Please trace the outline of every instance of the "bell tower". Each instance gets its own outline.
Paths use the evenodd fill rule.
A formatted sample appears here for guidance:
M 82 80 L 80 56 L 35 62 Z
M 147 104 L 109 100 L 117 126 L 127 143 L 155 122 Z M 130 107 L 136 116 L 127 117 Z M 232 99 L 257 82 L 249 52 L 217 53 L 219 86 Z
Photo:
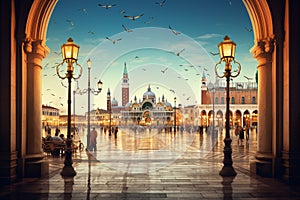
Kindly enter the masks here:
M 126 62 L 124 62 L 123 78 L 122 79 L 122 106 L 125 106 L 129 101 L 129 81 L 127 69 L 126 64 Z

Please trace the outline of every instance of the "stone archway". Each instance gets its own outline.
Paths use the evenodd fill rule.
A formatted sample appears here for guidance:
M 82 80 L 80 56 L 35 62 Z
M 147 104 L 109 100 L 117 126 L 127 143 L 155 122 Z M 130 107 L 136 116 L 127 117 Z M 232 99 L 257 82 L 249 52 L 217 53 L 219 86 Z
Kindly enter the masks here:
M 11 119 L 15 121 L 6 127 L 9 129 L 16 129 L 9 126 L 17 123 L 17 131 L 11 130 L 9 134 L 18 134 L 22 136 L 14 135 L 9 138 L 13 144 L 15 139 L 21 137 L 21 141 L 16 142 L 21 144 L 18 149 L 21 153 L 21 159 L 29 160 L 33 159 L 37 160 L 41 158 L 40 138 L 41 114 L 41 72 L 42 68 L 41 64 L 42 60 L 47 54 L 49 50 L 46 45 L 46 34 L 49 20 L 53 10 L 58 0 L 48 1 L 34 0 L 29 7 L 29 13 L 23 8 L 28 21 L 20 25 L 26 27 L 23 34 L 27 36 L 24 39 L 22 49 L 15 49 L 18 55 L 15 59 L 20 65 L 21 77 L 12 77 L 15 81 L 13 87 L 9 90 L 13 91 L 20 87 L 22 99 L 15 100 L 17 109 L 21 114 L 20 119 Z M 274 81 L 277 70 L 275 66 L 273 25 L 272 16 L 268 4 L 266 0 L 243 0 L 243 1 L 251 19 L 254 33 L 254 45 L 251 51 L 258 62 L 258 77 L 259 81 L 258 102 L 259 111 L 258 136 L 258 153 L 256 157 L 257 160 L 253 166 L 253 169 L 263 174 L 270 169 L 273 173 L 272 164 L 272 157 L 276 156 L 271 153 L 278 150 L 273 150 L 271 141 L 275 142 L 277 131 L 282 131 L 282 122 L 278 123 L 276 118 L 272 118 L 272 115 L 279 115 L 275 105 L 277 96 L 274 90 L 277 86 Z M 16 177 L 16 172 L 7 172 L 8 179 L 12 179 Z M 7 163 L 6 166 L 12 166 L 15 161 L 4 159 L 2 163 Z M 10 154 L 17 149 L 8 146 L 5 151 Z M 11 10 L 11 14 L 20 19 L 24 15 L 14 13 L 16 12 Z M 10 38 L 12 43 L 19 41 L 19 38 Z M 15 21 L 11 20 L 11 27 L 15 26 Z M 16 7 L 18 6 L 16 2 L 11 3 Z M 274 128 L 276 123 L 281 128 Z M 268 163 L 261 168 L 262 163 Z M 8 107 L 13 107 L 12 102 Z M 260 171 L 256 170 L 260 167 Z M 14 96 L 8 93 L 8 95 Z M 16 109 L 10 108 L 12 110 Z

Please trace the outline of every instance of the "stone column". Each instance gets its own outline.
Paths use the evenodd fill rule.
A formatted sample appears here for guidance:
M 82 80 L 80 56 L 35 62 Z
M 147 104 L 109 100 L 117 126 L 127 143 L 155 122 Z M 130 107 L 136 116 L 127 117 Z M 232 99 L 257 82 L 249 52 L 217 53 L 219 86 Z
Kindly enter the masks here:
M 24 157 L 25 164 L 24 175 L 26 177 L 39 177 L 43 175 L 48 173 L 48 165 L 42 161 L 44 156 L 42 149 L 41 117 L 42 113 L 42 60 L 48 52 L 48 48 L 43 44 L 41 40 L 34 41 L 27 39 L 24 46 L 27 57 L 27 96 L 26 94 L 27 102 L 26 107 L 27 111 L 26 122 L 27 120 L 26 143 L 26 153 Z
M 255 156 L 255 160 L 250 163 L 250 170 L 258 175 L 267 177 L 271 177 L 273 173 L 272 166 L 272 116 L 272 91 L 274 86 L 272 84 L 272 63 L 273 43 L 273 39 L 269 38 L 268 39 L 260 40 L 257 44 L 252 50 L 253 55 L 257 59 L 258 63 L 258 120 L 257 146 L 257 152 Z

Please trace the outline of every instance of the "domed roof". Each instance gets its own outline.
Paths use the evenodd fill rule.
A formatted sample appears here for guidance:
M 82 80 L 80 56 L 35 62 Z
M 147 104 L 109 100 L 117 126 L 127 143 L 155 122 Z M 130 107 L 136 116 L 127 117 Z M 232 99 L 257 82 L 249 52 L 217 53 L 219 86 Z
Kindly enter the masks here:
M 112 107 L 117 107 L 118 106 L 118 102 L 114 97 L 113 100 L 111 102 Z
M 125 107 L 131 107 L 132 103 L 131 102 L 127 102 L 129 103 L 126 103 Z
M 155 99 L 155 95 L 151 90 L 151 89 L 149 84 L 148 89 L 143 95 L 143 99 Z
M 165 105 L 168 107 L 172 107 L 171 103 L 167 102 L 165 102 Z

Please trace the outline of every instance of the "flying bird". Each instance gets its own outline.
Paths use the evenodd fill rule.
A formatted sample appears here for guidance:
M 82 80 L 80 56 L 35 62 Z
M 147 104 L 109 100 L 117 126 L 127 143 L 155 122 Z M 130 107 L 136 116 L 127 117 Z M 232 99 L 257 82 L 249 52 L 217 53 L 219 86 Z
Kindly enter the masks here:
M 160 71 L 163 73 L 165 73 L 168 69 L 168 67 L 167 67 L 163 70 Z
M 99 4 L 97 5 L 106 9 L 113 8 L 111 7 L 116 6 L 116 4 L 109 5 Z
M 254 79 L 246 76 L 244 76 L 248 81 Z
M 92 31 L 87 32 L 92 35 L 94 35 L 94 32 Z
M 181 33 L 176 31 L 169 25 L 169 29 L 171 30 L 173 34 L 177 35 Z
M 130 19 L 131 20 L 135 20 L 139 18 L 145 14 L 139 14 L 141 15 L 132 16 L 124 15 L 124 17 Z
M 61 52 L 54 51 L 56 52 L 54 52 L 57 56 L 61 55 Z
M 65 85 L 64 84 L 61 80 L 61 85 L 66 88 L 68 87 Z
M 124 9 L 120 11 L 121 14 L 125 14 L 126 12 Z
M 219 53 L 210 52 L 211 55 L 215 56 L 219 55 Z
M 71 26 L 75 26 L 74 25 L 73 21 L 69 20 L 66 20 L 66 22 L 68 22 Z
M 163 2 L 158 2 L 154 3 L 157 4 L 161 7 L 165 4 L 166 0 L 161 1 Z
M 180 56 L 180 54 L 186 49 L 183 49 L 175 54 L 178 56 Z
M 127 32 L 132 32 L 132 30 L 131 30 L 126 27 L 124 27 L 126 26 L 122 24 L 123 29 Z
M 80 9 L 77 10 L 84 12 L 85 13 L 87 13 L 87 9 L 85 8 L 82 8 Z
M 170 89 L 168 90 L 175 94 L 175 91 L 172 89 Z
M 253 30 L 250 28 L 245 27 L 245 28 L 248 32 L 252 32 Z
M 119 41 L 123 39 L 121 38 L 114 40 L 113 40 L 108 37 L 105 38 L 109 40 L 114 44 Z

